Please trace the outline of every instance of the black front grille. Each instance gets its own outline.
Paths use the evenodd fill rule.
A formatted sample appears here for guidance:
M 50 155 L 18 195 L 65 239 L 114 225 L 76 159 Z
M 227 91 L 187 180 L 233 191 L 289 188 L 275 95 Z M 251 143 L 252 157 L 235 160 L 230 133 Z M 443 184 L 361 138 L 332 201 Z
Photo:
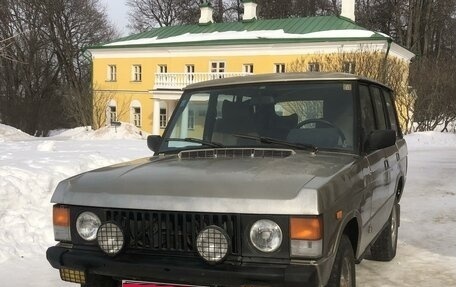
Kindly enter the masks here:
M 126 243 L 127 249 L 173 253 L 185 255 L 196 255 L 196 238 L 199 232 L 208 225 L 215 225 L 225 230 L 231 239 L 231 255 L 240 255 L 241 251 L 240 240 L 240 219 L 239 215 L 231 214 L 188 213 L 176 212 L 163 212 L 147 211 L 125 210 L 105 210 L 105 217 L 107 221 L 115 221 L 121 226 L 126 235 Z

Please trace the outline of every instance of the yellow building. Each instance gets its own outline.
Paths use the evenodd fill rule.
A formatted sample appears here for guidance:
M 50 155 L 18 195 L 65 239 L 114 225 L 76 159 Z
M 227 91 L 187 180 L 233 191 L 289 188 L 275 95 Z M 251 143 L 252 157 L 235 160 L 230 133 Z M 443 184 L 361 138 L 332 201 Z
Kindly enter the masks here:
M 113 121 L 131 122 L 146 132 L 159 135 L 166 125 L 182 93 L 182 88 L 189 84 L 216 78 L 239 76 L 262 73 L 281 73 L 296 69 L 296 62 L 301 63 L 301 70 L 319 71 L 334 65 L 333 55 L 350 55 L 361 50 L 388 55 L 404 63 L 407 67 L 414 54 L 392 42 L 389 36 L 371 31 L 357 25 L 354 21 L 354 1 L 343 2 L 342 17 L 328 16 L 267 20 L 256 20 L 256 3 L 252 0 L 244 0 L 244 21 L 232 23 L 213 23 L 211 5 L 202 5 L 199 23 L 194 25 L 164 27 L 133 35 L 102 45 L 90 48 L 93 62 L 94 112 L 94 125 L 98 126 L 108 124 Z M 357 63 L 348 58 L 338 63 L 338 70 L 352 73 L 356 72 Z M 197 117 L 193 113 L 189 118 L 189 125 L 196 125 Z

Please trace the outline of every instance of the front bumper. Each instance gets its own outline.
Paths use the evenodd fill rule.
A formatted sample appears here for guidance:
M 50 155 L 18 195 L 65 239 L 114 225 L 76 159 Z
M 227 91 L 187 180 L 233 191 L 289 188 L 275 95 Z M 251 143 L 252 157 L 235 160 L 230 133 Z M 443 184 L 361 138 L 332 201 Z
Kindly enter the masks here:
M 237 265 L 222 264 L 218 265 L 210 265 L 197 258 L 163 257 L 159 256 L 123 254 L 113 258 L 100 252 L 75 249 L 57 246 L 47 249 L 47 259 L 53 267 L 59 269 L 63 267 L 82 270 L 89 274 L 94 274 L 112 277 L 118 279 L 124 279 L 207 286 L 236 286 L 247 285 L 270 286 L 319 286 L 317 268 L 312 265 L 279 264 L 261 263 L 244 263 Z

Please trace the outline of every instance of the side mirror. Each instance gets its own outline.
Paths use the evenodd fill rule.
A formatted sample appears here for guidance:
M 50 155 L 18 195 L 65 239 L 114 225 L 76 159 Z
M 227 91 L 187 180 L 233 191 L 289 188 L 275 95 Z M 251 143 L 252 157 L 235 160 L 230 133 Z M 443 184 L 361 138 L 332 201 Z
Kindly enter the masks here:
M 159 135 L 151 135 L 147 137 L 147 144 L 149 149 L 156 153 L 158 152 L 162 142 L 162 137 Z
M 396 132 L 393 130 L 375 130 L 369 134 L 366 144 L 366 150 L 368 151 L 372 151 L 389 147 L 394 145 L 396 141 Z

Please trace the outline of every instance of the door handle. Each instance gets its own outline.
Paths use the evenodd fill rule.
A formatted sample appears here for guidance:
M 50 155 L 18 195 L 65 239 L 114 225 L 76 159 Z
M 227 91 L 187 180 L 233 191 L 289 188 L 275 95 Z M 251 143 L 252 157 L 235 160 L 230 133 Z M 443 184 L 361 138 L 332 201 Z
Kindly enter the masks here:
M 388 160 L 385 160 L 384 163 L 385 170 L 389 169 L 389 164 Z
M 396 153 L 396 159 L 399 163 L 400 160 L 400 156 L 399 153 Z

